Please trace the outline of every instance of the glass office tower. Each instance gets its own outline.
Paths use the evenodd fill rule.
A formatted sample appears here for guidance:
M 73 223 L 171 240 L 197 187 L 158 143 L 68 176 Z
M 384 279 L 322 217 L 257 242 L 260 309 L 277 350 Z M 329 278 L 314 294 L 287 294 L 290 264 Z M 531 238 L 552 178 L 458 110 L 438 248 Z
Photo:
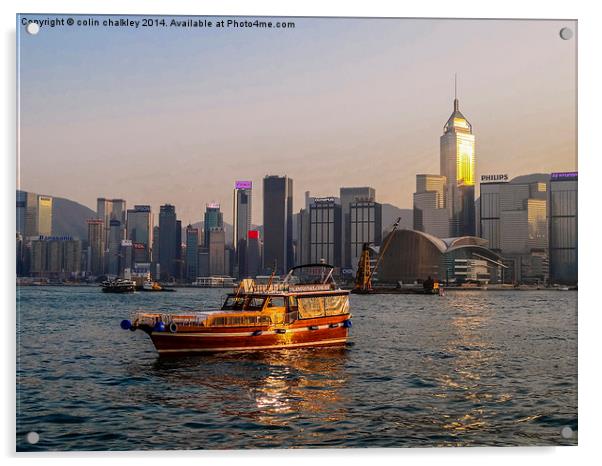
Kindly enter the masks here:
M 578 172 L 569 173 L 552 173 L 550 183 L 550 235 L 549 240 L 550 262 L 550 282 L 556 283 L 576 285 L 578 280 L 578 249 L 577 245 L 578 223 L 577 211 L 578 205 Z
M 286 176 L 266 176 L 263 181 L 263 216 L 264 230 L 263 263 L 266 272 L 270 272 L 275 267 L 278 275 L 286 273 L 294 264 L 293 235 L 293 180 Z
M 476 157 L 475 136 L 472 132 L 472 126 L 459 110 L 459 100 L 454 98 L 454 109 L 444 128 L 444 133 L 440 139 L 440 174 L 447 178 L 446 193 L 446 201 L 450 223 L 450 236 L 456 236 L 475 235 L 475 169 Z

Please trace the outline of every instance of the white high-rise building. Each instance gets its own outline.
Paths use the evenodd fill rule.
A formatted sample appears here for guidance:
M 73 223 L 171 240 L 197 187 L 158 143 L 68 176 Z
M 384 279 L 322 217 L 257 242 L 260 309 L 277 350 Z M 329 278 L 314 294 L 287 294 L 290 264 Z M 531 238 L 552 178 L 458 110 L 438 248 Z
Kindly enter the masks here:
M 539 175 L 535 174 L 518 177 L 508 182 L 507 177 L 501 182 L 481 182 L 480 187 L 480 209 L 479 216 L 481 237 L 487 240 L 489 248 L 500 253 L 509 262 L 514 281 L 547 281 L 548 275 L 548 175 Z
M 445 238 L 449 237 L 449 215 L 446 206 L 446 176 L 437 175 L 420 174 L 416 176 L 416 191 L 413 197 L 413 228 L 418 231 L 422 231 L 440 238 Z

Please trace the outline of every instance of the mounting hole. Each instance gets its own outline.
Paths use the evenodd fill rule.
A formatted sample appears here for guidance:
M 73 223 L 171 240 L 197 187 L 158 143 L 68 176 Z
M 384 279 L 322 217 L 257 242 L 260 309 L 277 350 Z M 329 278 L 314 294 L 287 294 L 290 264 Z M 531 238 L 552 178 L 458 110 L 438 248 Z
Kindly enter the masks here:
M 31 22 L 32 23 L 28 23 L 26 27 L 26 31 L 31 35 L 36 35 L 40 31 L 40 27 L 37 23 Z
M 569 439 L 573 438 L 574 433 L 571 427 L 567 426 L 566 426 L 561 429 L 561 436 L 565 439 Z
M 28 433 L 27 432 L 26 439 L 29 444 L 37 444 L 39 441 L 40 437 L 38 433 L 34 431 L 32 431 Z
M 567 27 L 563 28 L 562 28 L 559 33 L 560 37 L 564 40 L 568 40 L 572 38 L 573 36 L 573 31 L 569 28 L 565 28 Z

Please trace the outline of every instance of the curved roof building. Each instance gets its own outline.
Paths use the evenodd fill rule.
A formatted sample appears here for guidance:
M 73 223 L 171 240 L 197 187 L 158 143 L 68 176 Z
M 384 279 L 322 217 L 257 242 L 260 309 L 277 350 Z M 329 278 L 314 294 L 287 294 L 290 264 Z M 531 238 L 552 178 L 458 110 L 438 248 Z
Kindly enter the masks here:
M 486 239 L 470 236 L 441 239 L 421 231 L 402 229 L 389 234 L 384 240 L 383 245 L 389 240 L 389 236 L 393 234 L 386 252 L 382 259 L 377 273 L 379 282 L 384 283 L 408 283 L 421 282 L 429 277 L 443 281 L 470 281 L 497 282 L 501 276 L 501 269 L 505 267 L 502 263 L 502 257 L 488 248 Z

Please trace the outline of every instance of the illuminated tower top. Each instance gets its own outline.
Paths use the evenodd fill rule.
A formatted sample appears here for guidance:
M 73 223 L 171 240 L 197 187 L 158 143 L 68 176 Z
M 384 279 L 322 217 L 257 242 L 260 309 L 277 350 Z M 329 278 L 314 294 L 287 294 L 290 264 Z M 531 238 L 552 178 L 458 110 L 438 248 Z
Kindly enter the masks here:
M 454 103 L 453 101 L 454 108 L 452 113 L 444 127 L 444 133 L 455 132 L 472 133 L 472 126 L 460 111 L 459 108 L 459 101 L 457 97 L 457 81 L 455 78 L 455 88 Z

